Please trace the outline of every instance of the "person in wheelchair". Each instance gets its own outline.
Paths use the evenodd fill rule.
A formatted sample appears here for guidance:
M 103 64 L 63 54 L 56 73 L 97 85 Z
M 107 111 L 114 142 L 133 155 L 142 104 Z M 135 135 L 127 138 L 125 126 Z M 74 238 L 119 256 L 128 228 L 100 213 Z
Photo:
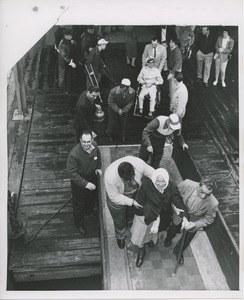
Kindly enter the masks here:
M 153 119 L 153 115 L 155 108 L 156 97 L 157 89 L 157 85 L 162 85 L 163 83 L 163 79 L 161 75 L 160 71 L 158 68 L 154 67 L 154 58 L 152 57 L 148 57 L 146 61 L 147 65 L 142 68 L 138 76 L 137 80 L 142 86 L 139 96 L 139 115 L 142 115 L 143 111 L 144 97 L 149 94 L 150 98 L 149 111 L 148 117 Z

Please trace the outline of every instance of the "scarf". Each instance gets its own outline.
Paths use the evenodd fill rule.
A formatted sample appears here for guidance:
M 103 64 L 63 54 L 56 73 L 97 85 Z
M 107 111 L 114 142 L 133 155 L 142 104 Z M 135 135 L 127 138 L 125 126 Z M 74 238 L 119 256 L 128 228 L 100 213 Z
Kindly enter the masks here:
M 164 189 L 167 187 L 169 181 L 169 177 L 168 173 L 165 169 L 159 168 L 152 175 L 151 179 L 149 179 L 143 183 L 138 193 L 137 198 L 137 202 L 141 204 L 144 207 L 140 209 L 139 208 L 138 215 L 142 215 L 145 217 L 144 220 L 146 224 L 147 225 L 148 225 L 153 222 L 157 218 L 160 213 L 162 207 L 163 195 L 164 190 L 161 191 L 157 188 L 156 183 L 157 178 L 158 176 L 162 176 L 166 183 L 166 187 L 165 185 Z

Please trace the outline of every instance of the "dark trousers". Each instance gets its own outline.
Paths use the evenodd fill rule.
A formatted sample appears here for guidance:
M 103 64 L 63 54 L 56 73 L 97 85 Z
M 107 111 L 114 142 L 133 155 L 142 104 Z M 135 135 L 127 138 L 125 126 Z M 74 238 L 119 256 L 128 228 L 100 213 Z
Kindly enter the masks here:
M 173 239 L 176 235 L 176 234 L 180 232 L 181 228 L 181 223 L 177 225 L 176 225 L 173 223 L 171 223 L 171 224 L 167 231 L 167 239 Z M 182 252 L 186 249 L 192 240 L 196 233 L 197 232 L 186 232 L 186 236 Z M 182 235 L 181 237 L 175 246 L 173 250 L 173 251 L 178 257 L 179 252 L 182 242 Z
M 58 86 L 63 88 L 65 92 L 70 93 L 72 90 L 73 72 L 73 68 L 66 63 L 64 64 L 59 63 L 58 76 Z
M 133 207 L 128 206 L 126 205 L 122 205 L 114 203 L 107 197 L 107 205 L 108 207 L 114 223 L 115 230 L 115 234 L 117 239 L 125 239 L 126 235 L 126 229 L 128 224 L 132 219 L 134 214 Z
M 121 116 L 113 111 L 109 106 L 108 109 L 108 121 L 107 134 L 110 135 L 114 132 L 116 132 L 121 138 L 125 138 L 125 133 L 127 121 L 128 113 L 123 113 Z
M 153 132 L 150 136 L 150 140 L 153 148 L 152 160 L 150 164 L 155 169 L 159 167 L 159 164 L 162 157 L 164 148 L 165 140 L 165 136 L 157 132 Z M 142 141 L 140 149 L 139 157 L 146 162 L 148 161 L 150 153 L 147 151 L 147 147 L 144 143 L 143 141 Z
M 85 213 L 89 215 L 97 204 L 98 197 L 97 193 L 97 189 L 96 189 L 92 191 L 85 188 L 81 188 L 71 181 L 72 202 L 73 208 L 73 213 L 75 226 L 79 228 L 80 226 L 84 224 L 84 217 Z M 95 184 L 97 183 L 92 182 Z

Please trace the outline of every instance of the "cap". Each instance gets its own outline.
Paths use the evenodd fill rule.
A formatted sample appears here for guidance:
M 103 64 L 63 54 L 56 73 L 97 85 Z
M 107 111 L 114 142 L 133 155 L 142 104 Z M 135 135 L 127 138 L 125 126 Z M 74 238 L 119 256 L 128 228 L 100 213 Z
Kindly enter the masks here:
M 169 117 L 169 124 L 171 128 L 171 129 L 176 130 L 180 129 L 181 127 L 181 126 L 178 115 L 174 114 L 171 114 Z
M 130 86 L 131 85 L 131 81 L 129 79 L 125 78 L 123 80 L 122 78 L 121 84 L 125 85 L 126 86 Z
M 101 40 L 98 40 L 97 44 L 100 45 L 106 44 L 109 42 L 104 39 L 99 39 Z
M 147 57 L 146 61 L 147 63 L 154 62 L 154 58 L 149 56 L 150 57 Z

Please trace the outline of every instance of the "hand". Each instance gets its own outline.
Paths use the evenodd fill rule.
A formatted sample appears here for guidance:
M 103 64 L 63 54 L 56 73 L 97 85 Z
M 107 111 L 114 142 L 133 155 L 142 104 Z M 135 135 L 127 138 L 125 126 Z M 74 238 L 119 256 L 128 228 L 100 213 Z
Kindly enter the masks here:
M 187 222 L 189 223 L 185 226 L 185 230 L 189 231 L 195 228 L 196 226 L 197 225 L 193 222 Z
M 170 80 L 173 76 L 173 74 L 169 73 L 168 77 L 167 75 L 167 80 Z
M 150 229 L 150 234 L 156 234 L 158 232 L 158 228 L 156 228 L 152 226 Z
M 72 68 L 76 68 L 76 64 L 73 62 L 72 61 L 71 66 Z
M 219 49 L 220 54 L 222 52 L 223 52 L 224 49 L 222 47 L 220 48 Z
M 121 116 L 123 113 L 122 109 L 119 109 L 118 114 Z
M 101 110 L 101 105 L 95 104 L 96 108 L 99 110 Z
M 182 146 L 183 150 L 188 150 L 189 148 L 189 147 L 185 142 Z
M 90 76 L 94 75 L 94 72 L 90 72 L 89 75 L 92 75 Z
M 148 146 L 147 149 L 148 152 L 153 153 L 153 147 L 152 146 Z
M 96 188 L 96 187 L 93 183 L 89 182 L 88 182 L 85 187 L 87 189 L 91 190 L 95 190 Z
M 100 169 L 96 169 L 95 172 L 96 175 L 100 175 L 101 177 L 102 173 L 102 170 Z
M 183 217 L 183 220 L 181 226 L 181 230 L 186 229 L 187 225 L 188 227 L 189 222 L 186 217 Z
M 96 133 L 92 131 L 92 137 L 93 139 L 97 137 L 97 134 Z
M 133 200 L 133 204 L 138 210 L 140 207 L 144 207 L 137 202 L 138 201 Z

